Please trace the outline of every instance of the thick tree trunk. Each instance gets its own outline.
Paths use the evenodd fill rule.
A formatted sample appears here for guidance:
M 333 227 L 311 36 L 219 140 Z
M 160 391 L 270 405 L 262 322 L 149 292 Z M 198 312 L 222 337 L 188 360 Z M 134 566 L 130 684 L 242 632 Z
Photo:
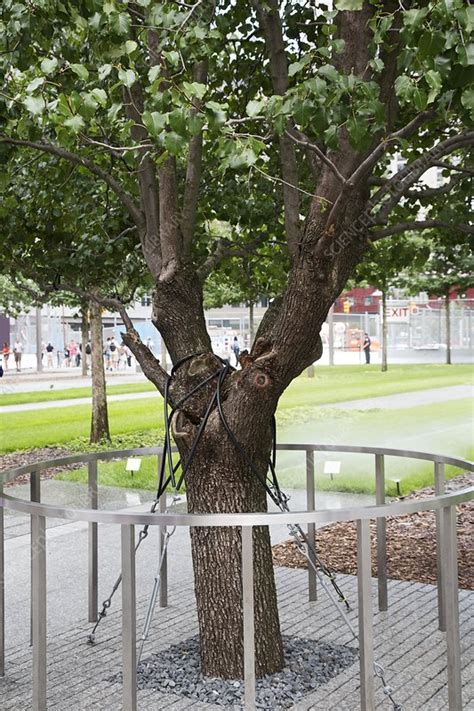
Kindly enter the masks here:
M 387 314 L 386 295 L 386 291 L 384 288 L 382 291 L 382 363 L 381 368 L 382 372 L 386 372 L 388 369 L 388 335 Z
M 196 597 L 200 631 L 202 666 L 205 675 L 229 678 L 243 678 L 243 642 L 241 556 L 241 532 L 238 528 L 191 528 L 191 535 Z M 264 487 L 229 437 L 224 428 L 217 411 L 212 412 L 186 480 L 189 512 L 208 513 L 266 511 L 266 493 Z M 279 671 L 284 665 L 269 533 L 268 529 L 263 527 L 254 530 L 254 577 L 256 652 L 256 673 L 261 676 Z M 266 395 L 253 394 L 245 372 L 239 371 L 227 376 L 225 400 L 223 405 L 229 425 L 263 480 L 266 475 L 271 443 L 271 406 Z M 173 431 L 184 460 L 192 444 L 196 427 L 184 417 L 180 417 Z M 215 382 L 206 395 L 211 395 Z M 195 385 L 189 380 L 189 390 Z
M 101 308 L 96 302 L 92 302 L 90 312 L 91 346 L 92 400 L 92 409 L 90 443 L 97 443 L 104 439 L 110 440 L 107 403 L 106 394 L 106 384 L 104 367 L 103 348 L 103 337 Z
M 445 306 L 446 328 L 446 364 L 452 364 L 451 357 L 451 318 L 450 299 L 450 295 L 449 290 L 445 296 Z
M 84 303 L 81 307 L 81 346 L 82 348 L 81 353 L 81 357 L 82 375 L 87 376 L 88 372 L 87 361 L 87 357 L 85 351 L 86 345 L 89 340 L 89 307 L 87 303 Z

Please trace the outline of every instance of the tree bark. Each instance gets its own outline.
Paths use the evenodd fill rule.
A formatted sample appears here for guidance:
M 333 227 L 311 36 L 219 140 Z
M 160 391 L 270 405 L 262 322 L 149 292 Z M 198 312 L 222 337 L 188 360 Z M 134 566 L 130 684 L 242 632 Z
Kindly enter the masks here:
M 89 308 L 87 303 L 83 303 L 81 307 L 81 357 L 82 375 L 85 377 L 88 373 L 87 359 L 85 351 L 86 345 L 89 340 Z
M 446 323 L 445 321 L 446 329 L 446 364 L 450 365 L 452 364 L 451 355 L 451 320 L 450 297 L 449 289 L 445 296 L 445 311 Z
M 106 395 L 106 384 L 104 367 L 103 348 L 103 334 L 101 308 L 95 301 L 91 302 L 90 316 L 91 338 L 91 362 L 92 384 L 92 411 L 91 422 L 90 443 L 96 443 L 104 440 L 110 440 L 107 400 Z
M 241 533 L 239 528 L 191 528 L 191 535 L 196 598 L 200 631 L 202 670 L 205 675 L 229 678 L 243 678 L 243 635 L 241 564 Z M 263 485 L 225 430 L 217 410 L 213 410 L 186 476 L 186 484 L 189 513 L 211 513 L 266 511 L 266 492 Z M 266 475 L 271 446 L 271 418 L 277 402 L 268 377 L 250 368 L 229 373 L 223 385 L 223 410 L 232 432 L 263 480 Z M 261 676 L 279 671 L 284 666 L 269 532 L 267 527 L 254 529 L 254 542 L 256 673 Z M 184 462 L 194 441 L 200 415 L 217 387 L 215 382 L 207 388 L 205 397 L 199 395 L 190 402 L 174 422 L 173 433 Z M 179 379 L 179 397 L 184 389 L 190 390 L 220 365 L 210 353 L 192 360 L 188 372 Z
M 382 358 L 381 371 L 385 373 L 388 369 L 388 337 L 387 314 L 386 295 L 386 291 L 384 288 L 382 291 Z

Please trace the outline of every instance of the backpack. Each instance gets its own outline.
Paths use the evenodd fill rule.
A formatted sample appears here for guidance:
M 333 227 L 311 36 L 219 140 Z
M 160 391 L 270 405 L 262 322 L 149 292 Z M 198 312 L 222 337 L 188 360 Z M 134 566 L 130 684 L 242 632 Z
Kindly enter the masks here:
M 85 353 L 88 355 L 92 354 L 91 353 L 91 348 L 90 344 L 87 344 L 85 348 Z
M 111 352 L 114 352 L 116 349 L 116 345 L 114 343 L 110 343 L 110 346 L 109 347 Z

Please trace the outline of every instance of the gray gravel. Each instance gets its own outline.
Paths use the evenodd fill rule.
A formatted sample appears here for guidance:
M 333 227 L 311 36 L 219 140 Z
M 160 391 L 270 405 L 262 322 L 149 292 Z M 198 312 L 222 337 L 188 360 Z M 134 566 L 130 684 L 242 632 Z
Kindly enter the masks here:
M 358 650 L 348 646 L 330 644 L 293 636 L 283 636 L 284 653 L 286 665 L 281 672 L 257 680 L 256 689 L 256 708 L 275 711 L 288 708 L 301 701 L 306 695 L 331 679 L 355 662 L 358 656 Z M 204 678 L 201 673 L 199 650 L 199 638 L 195 636 L 150 656 L 142 661 L 138 668 L 138 688 L 174 693 L 201 702 L 242 709 L 244 700 L 244 685 L 242 680 L 227 680 L 216 678 Z M 115 677 L 111 680 L 115 682 L 119 679 Z

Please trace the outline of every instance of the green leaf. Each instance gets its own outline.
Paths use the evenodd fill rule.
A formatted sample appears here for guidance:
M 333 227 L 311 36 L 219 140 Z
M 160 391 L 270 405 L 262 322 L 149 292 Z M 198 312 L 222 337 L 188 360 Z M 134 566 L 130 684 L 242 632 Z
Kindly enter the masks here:
M 148 78 L 151 84 L 152 83 L 160 76 L 162 70 L 161 66 L 157 65 L 154 65 L 156 66 L 151 67 L 148 73 Z
M 105 107 L 107 103 L 107 96 L 106 91 L 100 88 L 96 88 L 90 93 L 101 107 Z
M 100 81 L 104 80 L 111 72 L 113 68 L 114 67 L 110 64 L 105 64 L 101 66 L 100 66 L 98 70 L 98 76 Z
M 151 112 L 145 111 L 142 115 L 142 120 L 149 133 L 152 137 L 157 138 L 161 134 L 164 129 L 166 125 L 166 115 L 156 112 Z
M 31 114 L 36 115 L 40 114 L 44 111 L 45 107 L 45 101 L 42 96 L 38 97 L 29 96 L 24 99 L 23 102 L 26 108 Z
M 75 115 L 64 121 L 64 126 L 71 128 L 72 132 L 76 134 L 83 128 L 85 127 L 85 123 L 83 118 L 79 115 Z
M 427 15 L 430 9 L 426 8 L 408 10 L 404 14 L 404 23 L 409 27 L 414 28 L 419 26 Z
M 466 88 L 463 92 L 461 98 L 461 102 L 464 107 L 474 116 L 474 88 Z
M 181 136 L 173 132 L 167 132 L 165 138 L 165 146 L 168 152 L 174 155 L 180 155 L 187 146 L 187 141 Z
M 336 9 L 340 11 L 355 11 L 362 10 L 363 6 L 363 0 L 336 0 L 335 5 Z
M 224 106 L 214 101 L 209 101 L 204 105 L 212 112 L 214 121 L 218 125 L 225 123 L 226 119 L 226 114 Z
M 80 79 L 84 80 L 84 81 L 88 79 L 89 75 L 89 73 L 87 69 L 84 65 L 80 64 L 70 64 L 69 67 Z
M 326 145 L 330 148 L 337 149 L 338 147 L 338 142 L 337 135 L 338 127 L 334 125 L 330 125 L 324 132 L 324 141 Z
M 125 43 L 125 49 L 128 55 L 134 52 L 138 47 L 138 43 L 132 40 L 127 40 Z
M 167 61 L 170 65 L 175 67 L 179 66 L 180 60 L 180 56 L 179 52 L 173 50 L 171 51 L 167 51 L 163 52 L 163 55 Z
M 56 69 L 58 65 L 58 60 L 55 58 L 50 59 L 46 58 L 42 60 L 41 65 L 41 69 L 45 74 L 49 75 L 53 73 Z
M 181 136 L 185 137 L 187 134 L 187 115 L 183 109 L 176 109 L 169 114 L 169 125 L 173 131 Z
M 121 68 L 118 72 L 118 77 L 121 82 L 126 86 L 130 88 L 137 81 L 137 77 L 134 71 L 130 69 L 125 70 Z
M 44 77 L 38 77 L 29 82 L 29 83 L 26 88 L 26 92 L 28 93 L 32 93 L 40 86 L 44 84 Z
M 124 35 L 129 33 L 131 24 L 130 18 L 128 14 L 124 13 L 119 13 L 114 15 L 112 21 L 112 27 L 115 32 L 120 35 Z
M 252 118 L 258 115 L 263 108 L 265 103 L 263 100 L 252 100 L 247 103 L 246 110 L 247 115 Z
M 400 75 L 395 81 L 395 92 L 398 97 L 407 99 L 411 95 L 413 91 L 414 85 L 411 78 L 406 75 Z
M 187 82 L 183 82 L 183 88 L 185 92 L 188 97 L 195 97 L 201 100 L 204 96 L 207 90 L 207 85 L 196 82 L 189 83 Z
M 326 78 L 330 81 L 337 82 L 339 79 L 339 74 L 335 67 L 331 65 L 327 64 L 318 68 L 318 74 Z
M 428 97 L 428 103 L 431 103 L 439 94 L 441 90 L 442 86 L 442 81 L 440 73 L 434 70 L 430 70 L 424 74 L 424 77 L 431 90 Z

